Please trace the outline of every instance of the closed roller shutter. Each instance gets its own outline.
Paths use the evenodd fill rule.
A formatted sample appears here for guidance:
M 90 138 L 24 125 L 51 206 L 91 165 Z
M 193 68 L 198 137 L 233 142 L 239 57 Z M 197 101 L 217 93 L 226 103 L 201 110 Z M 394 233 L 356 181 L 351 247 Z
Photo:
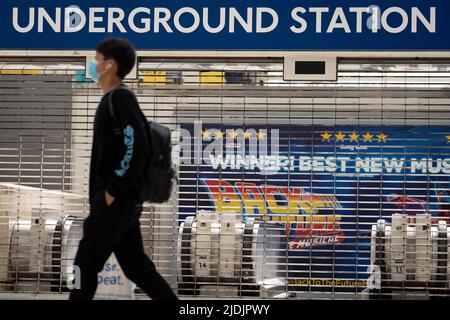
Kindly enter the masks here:
M 171 201 L 163 205 L 146 206 L 141 220 L 146 251 L 169 282 L 181 295 L 246 297 L 250 296 L 304 298 L 352 298 L 365 296 L 367 285 L 376 274 L 371 267 L 371 228 L 382 218 L 388 226 L 394 213 L 405 215 L 412 234 L 416 215 L 429 214 L 435 231 L 439 221 L 447 221 L 450 186 L 448 179 L 450 168 L 449 141 L 450 64 L 446 61 L 341 60 L 338 67 L 338 82 L 284 82 L 282 60 L 140 60 L 138 81 L 131 82 L 146 116 L 169 126 L 173 132 L 173 158 L 178 170 L 178 184 Z M 4 61 L 0 65 L 0 183 L 0 224 L 1 228 L 0 269 L 1 292 L 64 293 L 64 259 L 70 262 L 79 234 L 75 226 L 89 213 L 86 199 L 94 112 L 101 97 L 101 91 L 84 78 L 84 64 L 80 61 Z M 405 260 L 395 256 L 399 244 L 392 240 L 388 266 L 382 265 L 381 275 L 398 268 L 404 275 L 407 286 L 391 281 L 394 296 L 411 295 L 429 287 L 439 287 L 433 295 L 445 295 L 448 283 L 442 239 L 437 247 L 422 245 L 437 254 L 424 255 L 430 277 L 421 279 L 415 275 L 420 255 L 411 240 L 400 243 Z M 73 232 L 58 232 L 62 227 L 73 226 Z

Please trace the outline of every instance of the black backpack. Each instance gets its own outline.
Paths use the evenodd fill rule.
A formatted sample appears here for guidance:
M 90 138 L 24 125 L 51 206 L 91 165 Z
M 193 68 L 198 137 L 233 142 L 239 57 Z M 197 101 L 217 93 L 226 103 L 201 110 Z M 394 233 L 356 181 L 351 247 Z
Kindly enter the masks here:
M 172 149 L 171 140 L 171 132 L 168 127 L 152 121 L 147 121 L 146 117 L 139 108 L 142 117 L 145 125 L 149 144 L 149 154 L 142 173 L 138 178 L 138 194 L 141 202 L 163 203 L 169 200 L 172 190 L 176 174 L 175 170 L 172 163 L 171 153 Z M 123 134 L 115 114 L 112 99 L 113 93 L 119 90 L 126 90 L 134 94 L 127 86 L 123 85 L 115 89 L 109 96 L 109 105 L 110 113 L 114 121 L 114 134 L 119 135 Z

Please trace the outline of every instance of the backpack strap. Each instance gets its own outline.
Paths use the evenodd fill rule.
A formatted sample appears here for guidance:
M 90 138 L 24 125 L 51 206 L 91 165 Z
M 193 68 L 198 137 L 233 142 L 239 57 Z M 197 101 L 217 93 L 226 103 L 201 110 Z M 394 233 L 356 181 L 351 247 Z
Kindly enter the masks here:
M 131 93 L 135 96 L 134 92 L 127 86 L 123 84 L 116 88 L 110 93 L 108 98 L 109 102 L 109 108 L 110 114 L 113 120 L 113 132 L 115 136 L 119 136 L 122 135 L 122 132 L 120 124 L 116 114 L 115 114 L 114 110 L 114 106 L 112 101 L 113 95 L 116 91 L 123 90 L 125 90 Z M 151 132 L 150 128 L 146 128 L 146 130 L 148 142 L 150 146 L 150 150 L 154 149 L 153 148 L 156 144 L 154 140 L 154 138 Z M 146 117 L 140 108 L 138 108 L 143 122 L 144 127 L 145 126 L 150 126 L 151 124 L 152 123 L 147 121 Z
M 134 94 L 132 90 L 127 87 L 126 85 L 122 84 L 116 88 L 110 93 L 108 98 L 109 104 L 109 108 L 110 114 L 113 120 L 114 129 L 113 127 L 114 136 L 115 135 L 121 135 L 121 130 L 119 122 L 117 116 L 114 111 L 113 101 L 112 103 L 113 94 L 117 91 L 121 90 L 125 90 L 130 92 Z

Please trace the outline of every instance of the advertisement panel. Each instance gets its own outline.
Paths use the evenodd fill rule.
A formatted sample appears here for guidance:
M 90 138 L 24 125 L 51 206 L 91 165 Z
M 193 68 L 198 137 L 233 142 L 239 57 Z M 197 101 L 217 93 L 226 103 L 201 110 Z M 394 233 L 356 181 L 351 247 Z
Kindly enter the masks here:
M 315 288 L 352 291 L 365 288 L 370 260 L 370 228 L 380 217 L 389 221 L 393 213 L 408 214 L 412 223 L 416 214 L 430 213 L 435 219 L 445 219 L 450 216 L 450 131 L 449 127 L 427 126 L 401 126 L 379 127 L 274 125 L 264 126 L 235 126 L 195 123 L 181 125 L 181 135 L 180 200 L 179 205 L 180 219 L 194 215 L 199 209 L 219 212 L 240 212 L 244 221 L 249 217 L 284 224 L 289 243 L 289 280 L 292 288 L 301 289 Z

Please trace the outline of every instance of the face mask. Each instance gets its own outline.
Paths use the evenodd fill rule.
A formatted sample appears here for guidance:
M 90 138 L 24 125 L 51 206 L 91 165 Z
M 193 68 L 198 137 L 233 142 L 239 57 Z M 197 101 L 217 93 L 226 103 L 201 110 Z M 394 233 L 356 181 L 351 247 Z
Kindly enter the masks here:
M 97 70 L 96 70 L 99 63 L 96 59 L 95 59 L 91 61 L 89 65 L 89 75 L 94 82 L 98 83 L 100 76 L 106 72 L 106 71 L 102 73 L 97 72 Z M 102 63 L 105 61 L 101 62 Z

